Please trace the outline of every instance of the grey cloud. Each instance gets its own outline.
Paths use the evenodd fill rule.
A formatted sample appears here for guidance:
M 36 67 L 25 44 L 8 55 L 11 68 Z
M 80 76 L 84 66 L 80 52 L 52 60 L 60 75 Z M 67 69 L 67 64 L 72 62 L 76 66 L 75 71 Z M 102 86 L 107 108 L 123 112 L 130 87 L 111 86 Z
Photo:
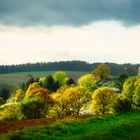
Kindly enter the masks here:
M 140 23 L 140 0 L 0 0 L 0 22 L 4 24 L 13 25 L 25 26 L 42 25 L 46 25 L 50 26 L 55 25 L 68 25 L 79 26 L 93 22 L 101 20 L 115 20 L 122 21 L 124 24 L 129 25 L 135 25 Z

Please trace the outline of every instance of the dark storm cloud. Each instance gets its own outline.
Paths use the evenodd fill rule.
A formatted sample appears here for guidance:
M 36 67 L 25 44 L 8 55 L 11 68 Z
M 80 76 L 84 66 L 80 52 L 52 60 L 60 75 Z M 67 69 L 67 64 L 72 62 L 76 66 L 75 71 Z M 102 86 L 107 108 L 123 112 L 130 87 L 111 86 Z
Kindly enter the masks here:
M 116 20 L 121 21 L 126 24 L 128 25 L 132 25 L 139 24 L 140 22 L 140 0 L 0 0 L 0 23 L 6 24 L 23 26 L 44 25 L 71 25 L 78 26 L 101 20 Z

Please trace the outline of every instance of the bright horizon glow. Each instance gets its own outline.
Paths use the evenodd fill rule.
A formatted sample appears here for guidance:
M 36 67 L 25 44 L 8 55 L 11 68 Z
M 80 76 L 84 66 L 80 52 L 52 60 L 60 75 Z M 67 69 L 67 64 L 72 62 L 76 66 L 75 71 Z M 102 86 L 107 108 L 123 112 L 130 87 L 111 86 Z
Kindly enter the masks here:
M 140 25 L 128 27 L 123 26 L 120 22 L 114 21 L 102 21 L 98 22 L 92 23 L 91 24 L 79 27 L 60 26 L 44 27 L 46 26 L 24 27 L 19 27 L 0 25 L 0 65 L 29 63 L 42 62 L 64 61 L 69 60 L 80 60 L 90 62 L 103 62 L 126 63 L 139 63 L 140 57 Z

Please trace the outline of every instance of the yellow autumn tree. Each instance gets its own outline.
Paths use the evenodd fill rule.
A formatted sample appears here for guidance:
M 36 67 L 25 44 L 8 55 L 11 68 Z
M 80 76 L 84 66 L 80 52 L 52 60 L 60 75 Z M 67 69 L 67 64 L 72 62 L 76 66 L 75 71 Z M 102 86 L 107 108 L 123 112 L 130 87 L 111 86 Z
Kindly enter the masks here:
M 23 92 L 21 88 L 20 88 L 16 90 L 15 99 L 16 101 L 20 101 L 20 97 L 21 99 L 22 97 Z M 23 96 L 24 96 L 24 95 L 23 94 Z
M 19 102 L 24 98 L 25 94 L 22 89 L 23 88 L 19 88 L 15 91 L 14 95 L 13 93 L 12 96 L 5 102 L 10 103 Z
M 47 93 L 48 95 L 48 90 L 42 87 L 40 87 L 40 86 L 37 82 L 33 82 L 35 83 L 30 84 L 25 94 L 25 97 L 27 97 L 37 94 L 38 96 L 42 96 L 43 98 Z
M 79 86 L 83 87 L 90 91 L 93 91 L 96 87 L 96 80 L 94 78 L 92 74 L 88 74 L 81 76 L 78 80 L 78 82 Z
M 96 88 L 96 81 L 92 74 L 86 74 L 82 76 L 78 79 L 78 86 L 82 88 L 85 88 L 86 92 L 85 93 L 85 97 L 87 100 L 87 102 L 91 100 L 91 97 L 92 93 Z
M 4 108 L 0 113 L 0 120 L 20 120 L 24 118 L 24 117 L 21 111 L 20 104 L 18 103 L 16 104 L 12 104 Z
M 39 81 L 44 88 L 44 84 L 45 85 L 47 81 L 47 77 L 42 77 L 38 79 L 40 80 Z
M 134 76 L 132 77 L 130 77 L 124 82 L 122 91 L 121 96 L 123 99 L 127 99 L 131 101 L 132 101 L 134 93 L 134 91 L 136 88 L 137 82 L 135 85 L 136 77 Z
M 68 97 L 70 101 L 69 103 L 69 107 L 72 115 L 79 115 L 79 113 L 81 109 L 84 105 L 84 104 L 86 101 L 86 99 L 84 95 L 85 95 L 85 88 L 79 87 L 69 87 L 66 91 L 65 90 L 66 94 L 68 94 Z
M 133 98 L 133 103 L 136 109 L 137 108 L 139 111 L 140 107 L 140 76 L 136 77 L 136 80 L 134 84 L 134 90 L 135 88 Z
M 117 95 L 111 88 L 107 87 L 103 87 L 99 88 L 93 92 L 92 99 L 91 107 L 95 114 L 97 114 L 101 115 L 106 113 L 109 112 L 110 107 L 113 102 L 117 96 Z
M 93 75 L 97 81 L 100 80 L 105 80 L 110 78 L 110 67 L 109 67 L 104 64 L 99 64 L 96 69 L 92 72 Z
M 51 97 L 48 93 L 48 90 L 42 87 L 40 87 L 40 86 L 37 82 L 33 82 L 35 83 L 30 84 L 26 92 L 25 97 L 21 103 L 21 110 L 25 117 L 28 118 L 43 118 L 47 116 L 48 115 L 48 111 L 51 106 L 52 106 L 53 102 L 52 98 Z
M 131 101 L 132 101 L 134 96 L 136 96 L 133 94 L 138 94 L 135 92 L 138 92 L 139 95 L 140 91 L 139 93 L 140 88 L 139 90 L 140 86 L 140 76 L 132 76 L 130 77 L 124 82 L 122 91 L 121 96 L 121 97 L 125 99 L 125 98 Z
M 63 71 L 57 71 L 59 72 L 55 72 L 53 75 L 53 79 L 54 77 L 55 82 L 59 82 L 60 87 L 61 86 L 65 86 L 68 80 L 67 73 Z
M 52 96 L 52 97 L 55 102 L 54 107 L 53 106 L 52 111 L 56 116 L 61 117 L 67 116 L 70 115 L 78 115 L 85 101 L 84 94 L 85 91 L 84 88 L 72 86 L 68 87 L 66 86 L 60 89 L 55 93 Z
M 66 94 L 64 93 L 66 92 L 62 92 L 65 90 L 65 87 L 62 88 L 57 91 L 57 92 L 52 94 L 52 98 L 54 101 L 54 105 L 51 110 L 51 114 L 53 114 L 55 116 L 62 117 L 67 116 L 68 112 L 69 100 Z

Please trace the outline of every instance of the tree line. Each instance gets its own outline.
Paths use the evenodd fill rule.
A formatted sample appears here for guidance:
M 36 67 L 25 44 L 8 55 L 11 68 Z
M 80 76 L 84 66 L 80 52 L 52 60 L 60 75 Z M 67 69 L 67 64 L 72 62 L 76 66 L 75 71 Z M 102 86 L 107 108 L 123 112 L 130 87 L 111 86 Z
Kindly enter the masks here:
M 1 65 L 0 68 L 0 74 L 8 73 L 21 72 L 38 71 L 87 71 L 89 72 L 96 68 L 99 63 L 90 63 L 83 61 L 59 61 L 61 62 L 57 62 L 39 63 L 31 63 L 15 65 Z M 131 63 L 125 64 L 107 63 L 103 63 L 106 65 L 110 67 L 111 69 L 111 75 L 119 75 L 123 72 L 128 73 L 131 75 L 137 75 L 138 68 L 140 67 L 140 64 L 129 64 Z
M 110 68 L 104 64 L 100 64 L 91 72 L 83 75 L 75 81 L 69 78 L 66 72 L 62 71 L 58 71 L 51 75 L 46 77 L 42 77 L 35 79 L 34 77 L 30 76 L 28 80 L 15 90 L 11 96 L 5 101 L 4 98 L 0 98 L 0 120 L 20 120 L 24 119 L 45 118 L 63 118 L 69 116 L 77 116 L 82 114 L 87 115 L 94 115 L 115 114 L 128 112 L 135 111 L 140 111 L 140 76 L 130 76 L 125 73 L 123 73 L 119 76 L 112 77 L 110 74 Z

